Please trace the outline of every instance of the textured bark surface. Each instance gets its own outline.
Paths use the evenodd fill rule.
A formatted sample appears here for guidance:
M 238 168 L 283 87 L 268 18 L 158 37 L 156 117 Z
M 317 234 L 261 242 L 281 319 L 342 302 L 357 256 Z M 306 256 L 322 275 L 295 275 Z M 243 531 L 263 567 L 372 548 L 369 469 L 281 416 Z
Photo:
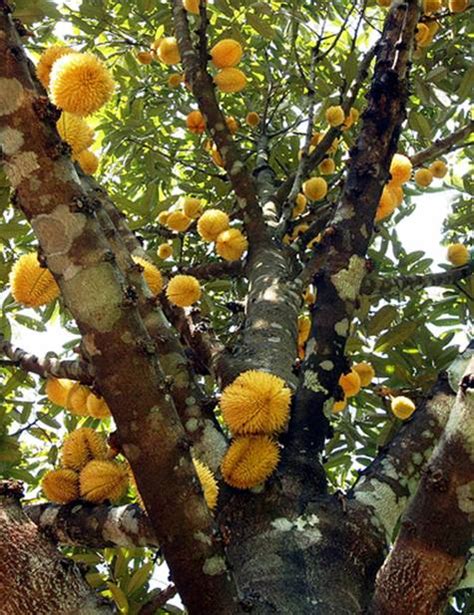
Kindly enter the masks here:
M 18 498 L 22 490 L 4 480 L 0 485 L 0 589 L 1 603 L 0 610 L 3 615 L 17 615 L 31 613 L 38 615 L 73 615 L 79 613 L 83 615 L 105 615 L 114 613 L 113 609 L 94 592 L 83 578 L 77 566 L 59 553 L 21 509 Z

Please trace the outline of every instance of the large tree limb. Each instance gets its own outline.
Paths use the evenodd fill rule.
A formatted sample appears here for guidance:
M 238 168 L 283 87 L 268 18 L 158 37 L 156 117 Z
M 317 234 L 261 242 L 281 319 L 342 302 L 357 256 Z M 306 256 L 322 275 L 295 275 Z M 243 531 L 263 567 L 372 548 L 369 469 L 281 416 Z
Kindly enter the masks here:
M 2 146 L 8 141 L 7 155 L 4 159 L 7 175 L 16 193 L 15 201 L 30 221 L 65 301 L 77 323 L 83 337 L 83 346 L 95 369 L 96 379 L 117 424 L 122 449 L 130 463 L 148 513 L 184 602 L 191 613 L 217 608 L 231 613 L 238 610 L 236 592 L 228 570 L 215 526 L 200 490 L 189 451 L 189 439 L 178 417 L 165 376 L 156 358 L 156 349 L 135 306 L 130 303 L 119 267 L 110 257 L 111 251 L 94 213 L 94 206 L 83 189 L 71 162 L 64 154 L 55 127 L 57 113 L 44 96 L 38 96 L 5 0 L 0 0 L 0 73 L 3 106 L 0 117 Z
M 88 586 L 76 564 L 61 555 L 22 510 L 19 501 L 22 494 L 20 486 L 10 481 L 1 481 L 0 486 L 0 593 L 2 601 L 1 611 L 3 615 L 17 615 L 25 613 L 34 613 L 39 615 L 83 613 L 90 615 L 110 615 L 114 612 L 111 606 Z
M 378 615 L 407 612 L 415 612 L 420 615 L 432 615 L 444 613 L 450 592 L 454 590 L 462 575 L 472 541 L 474 510 L 474 360 L 472 358 L 462 381 L 444 433 L 425 470 L 417 490 L 403 516 L 400 530 L 393 548 L 386 561 L 378 573 L 372 611 Z
M 158 542 L 149 520 L 144 510 L 135 504 L 117 507 L 109 506 L 105 504 L 95 505 L 82 502 L 77 502 L 64 506 L 48 503 L 25 506 L 24 510 L 28 516 L 49 538 L 58 543 L 81 547 L 100 549 L 108 547 L 159 547 Z
M 470 135 L 474 130 L 474 120 L 472 120 L 464 126 L 460 128 L 446 137 L 435 140 L 432 145 L 411 157 L 411 161 L 414 167 L 419 167 L 428 162 L 444 154 L 448 153 L 452 148 Z

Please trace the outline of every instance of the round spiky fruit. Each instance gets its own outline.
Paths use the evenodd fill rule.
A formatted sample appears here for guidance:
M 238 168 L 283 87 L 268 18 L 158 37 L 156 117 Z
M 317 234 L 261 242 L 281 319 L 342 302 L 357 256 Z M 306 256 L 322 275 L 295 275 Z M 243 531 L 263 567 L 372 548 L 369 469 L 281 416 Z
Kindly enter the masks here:
M 248 248 L 248 242 L 246 238 L 240 230 L 230 228 L 219 234 L 216 240 L 216 252 L 223 258 L 228 261 L 232 261 L 240 259 L 242 255 Z
M 192 219 L 187 216 L 184 212 L 177 210 L 169 213 L 166 224 L 170 229 L 179 232 L 183 232 L 187 230 L 192 223 Z
M 235 439 L 231 444 L 223 460 L 221 467 L 223 477 L 226 483 L 238 489 L 249 489 L 258 485 L 266 480 L 274 471 L 278 464 L 280 454 L 278 444 L 268 436 L 260 436 L 240 437 Z
M 160 212 L 157 217 L 157 219 L 158 223 L 162 225 L 166 225 L 168 218 L 171 212 L 167 210 Z
M 79 476 L 75 471 L 68 469 L 59 469 L 47 472 L 43 477 L 41 483 L 42 490 L 49 501 L 59 504 L 66 504 L 79 498 Z
M 237 435 L 242 435 L 268 433 L 275 433 L 283 430 L 288 421 L 291 398 L 291 392 L 282 378 L 262 371 L 250 370 L 241 374 L 229 385 L 224 389 L 220 404 L 223 417 L 232 432 Z
M 158 257 L 164 260 L 168 258 L 172 255 L 173 251 L 172 247 L 169 243 L 165 243 L 160 245 L 157 251 L 157 253 Z
M 305 344 L 309 337 L 311 329 L 311 319 L 307 316 L 300 316 L 298 319 L 298 345 L 301 346 Z
M 247 83 L 247 79 L 244 73 L 239 69 L 230 67 L 221 69 L 214 78 L 214 82 L 220 91 L 224 93 L 235 93 L 240 91 L 246 87 Z
M 200 0 L 183 0 L 183 8 L 188 12 L 195 14 L 199 14 L 199 12 Z
M 465 245 L 458 243 L 448 245 L 447 258 L 450 263 L 457 267 L 466 265 L 470 259 L 470 255 L 469 251 Z
M 88 396 L 86 402 L 86 407 L 89 415 L 95 418 L 103 419 L 111 416 L 110 410 L 104 398 L 103 397 L 99 397 L 92 392 Z
M 398 396 L 391 399 L 391 409 L 394 415 L 401 420 L 405 420 L 411 417 L 414 412 L 416 407 L 412 400 L 404 396 Z
M 243 53 L 243 49 L 239 42 L 233 39 L 223 39 L 213 46 L 210 52 L 212 61 L 217 68 L 235 67 L 241 60 Z
M 141 51 L 136 54 L 137 61 L 142 64 L 147 65 L 151 64 L 154 58 L 154 54 L 149 51 Z
M 442 0 L 423 0 L 423 12 L 426 14 L 430 14 L 438 12 L 442 10 L 443 3 Z
M 65 406 L 67 410 L 76 415 L 81 416 L 88 416 L 87 405 L 87 398 L 90 392 L 88 387 L 77 382 L 75 382 L 70 388 L 67 394 L 66 402 Z
M 245 122 L 246 121 L 247 125 L 253 128 L 259 125 L 260 121 L 260 117 L 258 113 L 252 111 L 247 114 L 246 118 Z
M 322 175 L 330 175 L 334 173 L 335 171 L 336 166 L 334 160 L 331 158 L 326 158 L 320 163 L 318 167 L 319 171 Z
M 163 282 L 161 274 L 157 267 L 148 261 L 143 258 L 136 256 L 132 256 L 133 260 L 143 268 L 143 274 L 145 281 L 153 295 L 158 295 L 161 291 L 163 287 Z
M 171 65 L 178 64 L 181 60 L 180 54 L 177 42 L 175 37 L 166 37 L 161 40 L 157 52 L 159 58 L 164 64 Z
M 92 151 L 88 150 L 82 150 L 75 158 L 79 164 L 83 172 L 87 175 L 93 175 L 97 170 L 99 166 L 99 159 Z
M 307 205 L 307 200 L 304 194 L 300 193 L 296 196 L 295 201 L 295 205 L 292 212 L 292 218 L 296 218 L 302 214 L 305 210 Z
M 343 411 L 347 406 L 347 399 L 345 396 L 344 399 L 340 401 L 335 401 L 332 408 L 332 412 L 333 414 L 337 414 Z
M 125 466 L 114 461 L 98 460 L 92 460 L 83 469 L 80 474 L 80 493 L 82 497 L 88 501 L 99 503 L 108 500 L 114 501 L 120 499 L 125 493 L 128 487 L 129 479 L 127 469 Z
M 202 239 L 209 242 L 216 241 L 220 233 L 229 228 L 229 217 L 225 212 L 215 209 L 209 209 L 202 214 L 198 221 L 197 228 L 199 234 Z
M 197 302 L 201 296 L 201 288 L 198 280 L 194 276 L 186 275 L 175 275 L 169 282 L 166 291 L 167 297 L 172 304 L 182 307 L 187 307 Z
M 326 119 L 330 126 L 335 127 L 339 126 L 344 123 L 345 119 L 345 115 L 343 110 L 341 106 L 330 106 L 326 111 L 325 115 Z
M 431 171 L 426 168 L 420 168 L 415 172 L 414 179 L 416 184 L 421 187 L 428 187 L 432 183 L 433 179 L 433 175 Z
M 14 299 L 19 303 L 27 307 L 36 307 L 50 303 L 59 296 L 59 288 L 54 278 L 48 269 L 40 265 L 36 253 L 23 254 L 16 262 L 10 273 L 11 292 Z
M 347 374 L 342 374 L 339 380 L 339 384 L 343 390 L 346 397 L 351 397 L 356 395 L 359 393 L 361 386 L 361 382 L 359 374 L 353 369 Z
M 107 455 L 107 448 L 105 438 L 101 433 L 97 432 L 91 428 L 84 427 L 75 430 L 70 433 L 63 442 L 62 453 L 62 465 L 67 468 L 79 471 L 88 463 L 93 459 L 105 459 Z
M 169 76 L 167 82 L 168 86 L 172 88 L 176 88 L 179 87 L 184 80 L 184 78 L 182 74 L 177 73 Z
M 94 132 L 84 119 L 71 113 L 63 112 L 56 125 L 60 136 L 65 141 L 71 146 L 73 155 L 76 156 L 91 146 L 94 141 Z
M 44 87 L 48 90 L 50 83 L 50 77 L 52 68 L 55 62 L 60 58 L 69 54 L 75 53 L 74 49 L 64 46 L 55 45 L 46 49 L 40 56 L 36 69 L 36 73 L 38 78 Z
M 444 178 L 447 173 L 448 169 L 448 168 L 445 162 L 441 160 L 436 160 L 430 165 L 429 169 L 433 175 L 433 177 L 440 178 Z
M 206 465 L 197 459 L 193 459 L 193 463 L 195 468 L 196 473 L 200 482 L 207 505 L 210 510 L 214 510 L 217 504 L 218 492 L 219 491 L 217 482 L 213 473 Z
M 371 364 L 367 362 L 361 362 L 353 366 L 353 370 L 359 375 L 361 386 L 364 387 L 369 386 L 375 376 L 375 372 Z
M 396 184 L 401 185 L 409 181 L 411 177 L 412 169 L 412 164 L 409 158 L 402 154 L 396 153 L 393 157 L 391 162 L 390 169 L 390 173 L 392 178 L 392 182 Z
M 415 39 L 416 43 L 420 46 L 425 46 L 428 41 L 429 41 L 430 37 L 430 31 L 428 27 L 425 23 L 419 22 L 417 25 Z
M 394 193 L 387 184 L 383 189 L 376 213 L 375 221 L 378 222 L 384 219 L 393 213 L 397 206 Z
M 64 56 L 55 62 L 51 74 L 51 97 L 54 104 L 65 111 L 81 116 L 87 116 L 97 111 L 110 100 L 114 90 L 114 82 L 107 68 L 103 62 L 93 55 L 88 53 L 75 53 Z
M 189 113 L 186 119 L 186 125 L 190 132 L 197 134 L 201 134 L 205 131 L 206 123 L 203 114 L 198 110 L 194 110 Z
M 196 219 L 201 215 L 202 211 L 202 203 L 200 199 L 192 197 L 182 197 L 180 204 L 182 209 L 185 215 L 192 219 Z
M 67 397 L 70 390 L 75 383 L 74 381 L 68 379 L 48 378 L 46 384 L 45 391 L 48 398 L 51 402 L 59 406 L 66 407 Z
M 230 116 L 226 118 L 226 124 L 231 134 L 235 134 L 238 130 L 239 128 L 239 124 L 238 122 L 233 116 Z
M 457 13 L 464 12 L 468 7 L 470 3 L 470 0 L 449 0 L 449 10 L 453 13 Z
M 321 200 L 326 196 L 328 189 L 327 183 L 325 179 L 320 177 L 313 177 L 304 182 L 302 187 L 304 195 L 310 200 L 316 201 Z

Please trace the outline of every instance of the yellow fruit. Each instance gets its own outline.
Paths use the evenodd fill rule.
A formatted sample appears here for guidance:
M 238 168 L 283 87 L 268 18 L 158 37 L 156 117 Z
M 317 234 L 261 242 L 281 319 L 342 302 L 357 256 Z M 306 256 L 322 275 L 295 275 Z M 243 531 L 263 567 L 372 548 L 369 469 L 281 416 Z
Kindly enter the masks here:
M 87 410 L 89 415 L 95 418 L 103 419 L 111 416 L 110 410 L 104 398 L 99 397 L 92 392 L 91 391 L 87 398 L 86 405 Z
M 220 405 L 223 417 L 233 434 L 242 435 L 279 432 L 284 429 L 288 421 L 291 397 L 290 389 L 286 385 L 283 379 L 263 371 L 250 370 L 241 374 L 229 385 L 223 391 Z
M 51 402 L 59 406 L 66 407 L 67 396 L 70 390 L 75 383 L 74 381 L 68 379 L 48 378 L 46 384 L 45 391 L 48 398 Z
M 93 55 L 88 53 L 74 53 L 62 57 L 55 62 L 51 74 L 51 98 L 53 103 L 61 109 L 80 116 L 87 116 L 97 111 L 110 100 L 114 90 L 114 82 L 107 68 L 103 62 Z
M 193 221 L 181 211 L 177 210 L 178 211 L 172 211 L 168 216 L 166 224 L 168 228 L 177 232 L 183 232 L 187 230 Z
M 240 70 L 236 68 L 224 68 L 217 73 L 217 74 L 214 78 L 214 82 L 220 91 L 224 93 L 233 93 L 238 92 L 245 88 L 247 84 L 247 79 L 244 73 Z
M 359 393 L 361 386 L 361 381 L 358 373 L 353 369 L 347 374 L 342 374 L 339 380 L 339 384 L 342 388 L 346 397 L 351 397 L 356 395 Z
M 238 260 L 247 249 L 248 247 L 248 242 L 245 236 L 237 229 L 227 229 L 218 235 L 216 242 L 216 251 L 218 255 L 228 261 Z
M 356 108 L 352 107 L 351 106 L 349 113 L 345 118 L 342 128 L 343 131 L 348 130 L 352 125 L 358 121 L 359 117 L 359 112 Z
M 324 136 L 322 133 L 318 132 L 317 132 L 313 134 L 311 138 L 310 145 L 315 146 L 317 146 L 323 138 Z
M 94 174 L 97 170 L 99 165 L 99 159 L 92 151 L 88 150 L 82 150 L 75 158 L 79 164 L 82 170 L 86 175 L 90 175 Z
M 163 282 L 161 274 L 157 267 L 148 261 L 143 258 L 136 256 L 132 256 L 133 260 L 143 268 L 143 274 L 145 281 L 153 295 L 158 295 L 161 291 L 163 287 Z
M 187 127 L 193 134 L 201 134 L 205 131 L 206 125 L 205 119 L 202 114 L 199 110 L 194 110 L 187 115 L 186 122 Z
M 172 247 L 169 243 L 165 243 L 160 245 L 157 251 L 157 253 L 158 257 L 162 259 L 166 259 L 170 257 L 172 255 L 173 251 Z
M 73 431 L 68 435 L 64 441 L 62 451 L 62 463 L 63 467 L 79 471 L 89 463 L 92 459 L 105 459 L 107 454 L 107 448 L 105 438 L 102 434 L 95 431 L 91 428 L 82 427 Z
M 74 53 L 74 50 L 68 47 L 55 45 L 46 49 L 40 56 L 36 69 L 36 75 L 44 87 L 48 89 L 50 82 L 51 71 L 54 64 L 58 59 L 66 55 Z
M 452 264 L 457 267 L 466 265 L 470 259 L 470 255 L 469 251 L 465 245 L 459 243 L 454 244 L 450 244 L 448 247 L 447 256 L 448 261 Z
M 328 189 L 327 183 L 325 179 L 320 177 L 313 177 L 304 182 L 302 187 L 304 195 L 310 200 L 316 201 L 321 200 L 326 196 Z
M 225 166 L 224 161 L 216 145 L 214 143 L 211 148 L 211 156 L 213 160 L 216 165 L 222 168 Z
M 147 51 L 141 51 L 136 54 L 137 60 L 138 62 L 142 64 L 147 65 L 151 64 L 153 60 L 153 55 L 151 52 Z
M 225 482 L 233 487 L 241 489 L 248 489 L 256 486 L 266 480 L 273 472 L 276 468 L 279 460 L 280 454 L 277 443 L 267 436 L 254 436 L 252 437 L 240 437 L 235 439 L 232 443 L 223 459 L 221 467 L 222 474 Z
M 59 504 L 66 504 L 79 498 L 79 477 L 77 473 L 69 469 L 59 469 L 47 472 L 43 477 L 41 483 L 42 490 L 49 501 Z
M 344 111 L 341 106 L 330 106 L 326 111 L 325 115 L 326 119 L 330 126 L 335 127 L 339 126 L 344 123 L 345 117 Z
M 194 468 L 199 479 L 206 503 L 210 510 L 214 510 L 217 504 L 218 492 L 218 485 L 213 473 L 206 465 L 197 459 L 193 459 Z
M 167 82 L 168 86 L 172 88 L 177 88 L 184 80 L 184 76 L 181 74 L 176 73 L 169 76 Z
M 258 113 L 254 112 L 249 112 L 247 115 L 245 120 L 248 126 L 253 127 L 251 128 L 258 126 L 260 122 L 260 117 Z
M 192 197 L 182 197 L 180 204 L 182 209 L 185 215 L 192 219 L 198 218 L 201 214 L 202 208 L 202 204 L 200 199 Z
M 319 166 L 319 170 L 322 175 L 326 175 L 333 174 L 335 171 L 335 165 L 336 167 L 334 160 L 331 158 L 326 158 L 321 162 Z
M 36 253 L 29 253 L 21 256 L 13 266 L 10 275 L 11 292 L 15 301 L 27 307 L 36 307 L 50 303 L 59 296 L 59 287 L 48 269 L 40 265 Z
M 295 202 L 295 206 L 293 209 L 292 213 L 292 217 L 295 218 L 302 214 L 305 210 L 307 205 L 307 200 L 303 193 L 299 193 L 296 197 Z
M 303 297 L 306 304 L 311 305 L 315 302 L 315 297 L 316 299 L 315 293 L 313 292 L 308 288 L 305 292 Z
M 197 302 L 201 296 L 201 288 L 198 280 L 194 276 L 186 275 L 175 275 L 169 282 L 166 291 L 167 299 L 173 304 L 182 307 L 187 307 Z
M 90 392 L 88 387 L 77 382 L 72 385 L 67 394 L 65 407 L 70 412 L 79 416 L 88 416 L 87 405 L 87 398 Z
M 298 339 L 297 337 L 298 345 L 300 346 L 304 345 L 309 337 L 311 329 L 311 319 L 307 316 L 300 316 L 298 319 Z
M 217 68 L 235 67 L 240 61 L 243 54 L 243 49 L 239 42 L 233 39 L 223 39 L 212 48 L 210 52 L 212 61 Z
M 339 401 L 335 401 L 332 408 L 332 412 L 333 414 L 337 414 L 343 411 L 347 406 L 347 401 L 346 396 L 343 400 Z
M 156 39 L 151 43 L 150 47 L 153 51 L 157 52 L 163 40 L 163 37 L 159 37 L 161 38 Z
M 433 178 L 433 174 L 429 169 L 425 168 L 421 168 L 416 171 L 414 177 L 415 182 L 418 186 L 423 187 L 428 187 L 432 182 Z
M 408 419 L 414 412 L 416 408 L 412 400 L 404 396 L 400 396 L 392 398 L 391 403 L 391 409 L 394 415 L 398 418 L 402 420 Z
M 239 125 L 238 121 L 232 116 L 230 116 L 226 118 L 226 123 L 227 127 L 231 133 L 231 134 L 235 134 L 238 131 Z
M 391 3 L 391 0 L 377 0 L 378 5 L 385 8 L 388 7 L 390 7 Z
M 161 41 L 157 50 L 158 56 L 161 62 L 165 64 L 170 65 L 178 64 L 181 60 L 181 58 L 176 38 L 174 37 L 164 37 Z
M 81 117 L 65 112 L 63 112 L 56 125 L 58 132 L 62 139 L 68 143 L 71 146 L 73 155 L 76 156 L 84 150 L 88 148 L 93 144 L 94 138 L 94 131 Z
M 394 184 L 388 183 L 387 188 L 393 199 L 395 203 L 396 208 L 397 207 L 402 203 L 404 198 L 404 194 L 402 186 Z
M 200 236 L 204 241 L 212 242 L 216 240 L 220 233 L 229 228 L 229 217 L 225 212 L 215 209 L 206 210 L 198 220 L 197 229 Z
M 395 210 L 397 205 L 395 198 L 395 193 L 386 185 L 383 190 L 381 196 L 376 213 L 375 222 L 379 222 L 389 216 Z
M 393 157 L 391 162 L 390 169 L 390 173 L 392 178 L 392 182 L 399 185 L 403 184 L 409 181 L 411 176 L 412 168 L 412 164 L 409 158 L 401 154 L 396 153 Z
M 294 227 L 293 232 L 290 239 L 294 240 L 296 239 L 306 231 L 309 229 L 309 225 L 306 223 L 301 223 Z
M 200 0 L 183 0 L 183 8 L 188 12 L 195 14 L 199 14 L 199 10 Z
M 449 0 L 449 10 L 453 13 L 459 13 L 465 11 L 468 7 L 470 3 L 470 0 Z
M 126 467 L 113 461 L 97 460 L 93 460 L 88 463 L 80 473 L 80 493 L 82 497 L 88 501 L 98 503 L 107 500 L 118 500 L 124 495 L 128 487 L 128 473 Z
M 448 168 L 445 162 L 441 160 L 436 160 L 430 165 L 429 169 L 434 177 L 439 178 L 444 178 L 447 173 L 448 169 Z
M 430 31 L 428 27 L 425 23 L 420 23 L 417 24 L 415 39 L 418 45 L 423 46 L 427 43 L 430 38 Z
M 423 3 L 423 11 L 425 14 L 429 14 L 438 12 L 442 10 L 442 0 L 424 0 Z
M 353 370 L 359 375 L 361 386 L 364 387 L 369 386 L 375 376 L 375 372 L 371 364 L 366 362 L 361 362 L 353 366 Z
M 158 223 L 162 225 L 166 225 L 168 219 L 171 212 L 170 212 L 167 210 L 160 212 L 157 217 L 157 219 Z

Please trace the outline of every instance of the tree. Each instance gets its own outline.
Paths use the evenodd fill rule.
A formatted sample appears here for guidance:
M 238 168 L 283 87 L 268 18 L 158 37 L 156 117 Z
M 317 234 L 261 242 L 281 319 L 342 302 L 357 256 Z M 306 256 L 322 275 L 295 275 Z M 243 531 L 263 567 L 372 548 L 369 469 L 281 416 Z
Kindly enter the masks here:
M 461 354 L 452 339 L 473 315 L 473 261 L 464 245 L 471 226 L 467 166 L 471 128 L 465 105 L 473 72 L 466 59 L 468 2 L 383 2 L 214 2 L 128 3 L 83 1 L 79 9 L 64 9 L 74 52 L 90 51 L 105 61 L 117 84 L 112 102 L 92 116 L 102 152 L 98 181 L 65 125 L 67 112 L 87 113 L 107 94 L 109 73 L 94 63 L 94 85 L 84 79 L 84 55 L 64 55 L 54 63 L 50 82 L 29 56 L 56 41 L 54 28 L 61 15 L 51 2 L 0 2 L 0 139 L 4 172 L 1 234 L 3 255 L 2 378 L 0 513 L 3 519 L 0 564 L 4 612 L 114 612 L 106 597 L 125 613 L 175 612 L 166 602 L 177 591 L 189 613 L 408 613 L 471 612 L 474 599 L 466 566 L 472 530 L 474 467 L 473 349 Z M 431 260 L 421 251 L 406 253 L 396 225 L 415 210 L 424 192 L 441 195 L 449 186 L 454 197 L 443 240 L 457 243 L 443 272 L 430 272 Z M 41 330 L 59 318 L 66 336 L 63 355 L 38 358 L 15 346 L 10 322 Z M 60 297 L 31 312 L 10 294 L 9 280 L 31 297 L 58 287 Z M 13 572 L 26 553 L 42 553 L 42 581 L 33 568 L 21 579 Z M 164 591 L 153 590 L 153 569 L 165 558 L 173 584 Z M 39 502 L 20 509 L 18 479 Z M 16 264 L 22 254 L 38 250 L 38 258 L 22 269 Z M 67 453 L 61 442 L 84 426 Z M 447 160 L 450 176 L 427 189 L 434 176 L 444 175 Z M 135 486 L 123 495 L 127 472 L 134 476 Z M 39 483 L 59 503 L 45 503 Z M 45 287 L 34 286 L 40 261 L 42 278 Z M 63 554 L 50 547 L 48 537 L 60 544 Z M 61 600 L 69 577 L 69 600 Z M 214 508 L 215 476 L 220 487 Z

